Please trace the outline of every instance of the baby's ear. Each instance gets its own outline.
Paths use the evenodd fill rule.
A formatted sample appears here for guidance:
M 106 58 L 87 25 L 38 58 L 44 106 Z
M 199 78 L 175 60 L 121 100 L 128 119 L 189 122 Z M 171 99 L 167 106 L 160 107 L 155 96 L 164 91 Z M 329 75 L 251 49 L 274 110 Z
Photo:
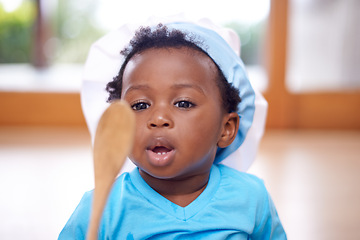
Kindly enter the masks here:
M 237 134 L 239 126 L 239 115 L 235 112 L 230 112 L 232 113 L 228 113 L 224 116 L 223 123 L 223 127 L 222 132 L 217 145 L 221 148 L 224 148 L 230 145 L 234 140 Z

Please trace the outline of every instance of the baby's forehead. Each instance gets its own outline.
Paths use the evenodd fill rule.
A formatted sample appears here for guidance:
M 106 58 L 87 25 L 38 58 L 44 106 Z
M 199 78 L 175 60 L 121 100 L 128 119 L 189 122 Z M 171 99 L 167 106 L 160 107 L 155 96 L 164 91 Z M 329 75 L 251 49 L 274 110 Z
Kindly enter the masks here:
M 128 63 L 125 69 L 123 77 L 123 84 L 126 89 L 130 85 L 145 85 L 150 82 L 165 80 L 163 85 L 167 85 L 171 83 L 180 86 L 193 86 L 195 85 L 216 88 L 216 81 L 218 74 L 216 66 L 211 59 L 206 54 L 195 49 L 187 48 L 171 48 L 168 47 L 164 48 L 151 48 L 145 51 L 143 51 L 133 56 Z

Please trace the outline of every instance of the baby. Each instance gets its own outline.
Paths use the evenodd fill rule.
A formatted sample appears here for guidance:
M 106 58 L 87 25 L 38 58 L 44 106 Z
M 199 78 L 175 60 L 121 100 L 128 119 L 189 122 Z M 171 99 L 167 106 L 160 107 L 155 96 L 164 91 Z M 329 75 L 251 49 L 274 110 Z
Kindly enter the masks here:
M 125 59 L 117 76 L 107 84 L 108 100 L 123 99 L 129 103 L 136 116 L 135 144 L 129 157 L 136 166 L 135 170 L 121 174 L 115 182 L 104 211 L 99 230 L 99 239 L 287 239 L 273 203 L 262 181 L 255 176 L 235 170 L 220 163 L 229 153 L 240 146 L 248 129 L 248 118 L 252 118 L 254 95 L 245 73 L 240 59 L 220 36 L 210 30 L 191 23 L 171 23 L 154 27 L 140 28 L 131 41 L 129 46 L 121 52 Z M 60 234 L 59 239 L 85 239 L 89 222 L 93 191 L 89 191 L 83 198 Z M 240 90 L 233 85 L 244 86 Z

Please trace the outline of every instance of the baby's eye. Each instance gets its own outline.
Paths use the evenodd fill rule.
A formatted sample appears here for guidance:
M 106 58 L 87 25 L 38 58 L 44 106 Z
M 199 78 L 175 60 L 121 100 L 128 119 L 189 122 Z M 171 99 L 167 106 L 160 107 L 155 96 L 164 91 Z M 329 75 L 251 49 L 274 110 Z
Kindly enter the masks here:
M 136 111 L 144 110 L 148 108 L 148 107 L 151 105 L 145 102 L 138 102 L 132 105 L 131 106 L 132 109 Z
M 184 101 L 179 101 L 174 104 L 176 107 L 181 108 L 190 108 L 195 106 L 195 104 L 193 104 L 193 103 L 189 101 L 186 101 L 182 100 Z

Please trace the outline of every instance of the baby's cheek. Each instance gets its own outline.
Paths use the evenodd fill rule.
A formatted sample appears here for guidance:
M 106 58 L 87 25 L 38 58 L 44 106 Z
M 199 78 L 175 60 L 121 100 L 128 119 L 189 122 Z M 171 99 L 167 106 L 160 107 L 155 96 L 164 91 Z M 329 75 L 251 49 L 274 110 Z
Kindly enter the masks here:
M 140 161 L 138 160 L 140 159 L 137 155 L 136 157 L 136 153 L 132 152 L 131 152 L 128 156 L 131 161 L 137 166 L 139 166 Z
M 136 132 L 135 135 L 134 144 L 132 149 L 129 155 L 129 158 L 133 161 L 141 161 L 146 155 L 146 144 L 144 140 L 144 136 L 143 133 Z

